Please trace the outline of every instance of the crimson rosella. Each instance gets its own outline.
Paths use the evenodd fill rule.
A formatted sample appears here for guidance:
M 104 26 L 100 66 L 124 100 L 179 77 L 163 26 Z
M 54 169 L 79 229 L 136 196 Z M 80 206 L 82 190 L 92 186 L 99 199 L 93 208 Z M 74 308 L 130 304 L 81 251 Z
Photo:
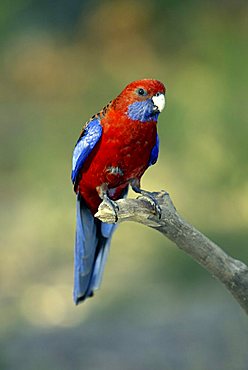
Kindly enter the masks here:
M 103 199 L 113 210 L 117 218 L 118 206 L 115 201 L 126 196 L 129 185 L 135 192 L 140 193 L 149 198 L 154 207 L 156 213 L 159 214 L 160 209 L 152 194 L 140 188 L 140 180 L 146 169 L 157 161 L 159 149 L 159 142 L 156 125 L 159 114 L 163 109 L 165 104 L 165 87 L 161 82 L 151 79 L 143 79 L 131 83 L 113 100 L 102 109 L 99 113 L 94 115 L 84 126 L 81 134 L 76 144 L 73 154 L 72 172 L 71 176 L 77 198 L 76 234 L 74 264 L 74 302 L 77 304 L 92 296 L 95 290 L 99 287 L 109 249 L 111 238 L 116 225 L 102 222 L 93 217 Z

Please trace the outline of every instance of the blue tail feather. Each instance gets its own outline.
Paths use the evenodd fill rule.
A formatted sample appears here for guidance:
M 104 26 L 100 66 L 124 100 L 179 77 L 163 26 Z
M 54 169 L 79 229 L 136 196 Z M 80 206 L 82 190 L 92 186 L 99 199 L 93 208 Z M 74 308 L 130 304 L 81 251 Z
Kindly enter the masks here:
M 74 291 L 73 295 L 75 304 L 77 304 L 92 296 L 95 290 L 99 288 L 101 281 L 110 245 L 111 237 L 116 227 L 114 224 L 105 224 L 94 218 L 90 211 L 85 204 L 81 196 L 78 194 L 77 199 L 76 235 L 75 242 L 74 269 Z

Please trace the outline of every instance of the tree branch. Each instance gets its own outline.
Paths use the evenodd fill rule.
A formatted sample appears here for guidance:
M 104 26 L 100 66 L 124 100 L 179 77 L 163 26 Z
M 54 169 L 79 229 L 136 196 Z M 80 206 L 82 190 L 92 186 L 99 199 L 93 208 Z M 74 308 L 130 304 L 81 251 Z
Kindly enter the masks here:
M 162 211 L 161 220 L 155 215 L 151 206 L 147 200 L 142 196 L 136 199 L 123 199 L 116 201 L 119 207 L 118 216 L 118 222 L 127 221 L 136 221 L 157 230 L 176 244 L 181 249 L 188 254 L 218 280 L 223 283 L 245 311 L 248 315 L 248 268 L 244 263 L 229 256 L 217 245 L 195 228 L 184 220 L 178 213 L 168 193 L 163 192 L 153 194 L 160 206 Z M 115 223 L 115 216 L 112 209 L 103 201 L 99 207 L 96 217 L 105 222 L 111 223 Z

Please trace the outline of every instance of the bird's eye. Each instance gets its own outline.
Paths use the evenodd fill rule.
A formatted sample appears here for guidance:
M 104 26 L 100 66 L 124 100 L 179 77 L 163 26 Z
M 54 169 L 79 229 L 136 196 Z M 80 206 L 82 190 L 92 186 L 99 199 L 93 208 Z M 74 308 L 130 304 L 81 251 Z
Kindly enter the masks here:
M 147 93 L 143 88 L 139 88 L 137 91 L 138 95 L 142 96 L 147 95 Z

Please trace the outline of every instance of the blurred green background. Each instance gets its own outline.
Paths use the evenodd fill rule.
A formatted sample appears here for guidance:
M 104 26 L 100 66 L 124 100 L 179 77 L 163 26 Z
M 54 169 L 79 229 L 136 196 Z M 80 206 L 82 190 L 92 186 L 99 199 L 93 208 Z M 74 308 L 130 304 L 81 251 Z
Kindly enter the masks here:
M 143 188 L 151 190 L 165 189 L 169 191 L 178 209 L 185 218 L 217 242 L 231 255 L 248 262 L 248 173 L 247 169 L 248 149 L 247 99 L 248 73 L 247 63 L 248 3 L 240 0 L 197 1 L 193 0 L 138 1 L 124 0 L 113 1 L 45 0 L 3 0 L 0 6 L 0 65 L 1 143 L 0 147 L 1 207 L 0 257 L 1 261 L 0 369 L 23 370 L 115 369 L 202 370 L 248 370 L 248 329 L 245 315 L 224 288 L 199 266 L 156 232 L 137 224 L 127 223 L 120 226 L 114 236 L 102 286 L 94 298 L 77 307 L 72 303 L 74 230 L 75 226 L 75 198 L 70 181 L 71 154 L 84 122 L 114 97 L 132 80 L 143 78 L 157 78 L 164 82 L 168 89 L 167 106 L 159 121 L 161 148 L 158 164 L 149 169 L 143 179 Z

